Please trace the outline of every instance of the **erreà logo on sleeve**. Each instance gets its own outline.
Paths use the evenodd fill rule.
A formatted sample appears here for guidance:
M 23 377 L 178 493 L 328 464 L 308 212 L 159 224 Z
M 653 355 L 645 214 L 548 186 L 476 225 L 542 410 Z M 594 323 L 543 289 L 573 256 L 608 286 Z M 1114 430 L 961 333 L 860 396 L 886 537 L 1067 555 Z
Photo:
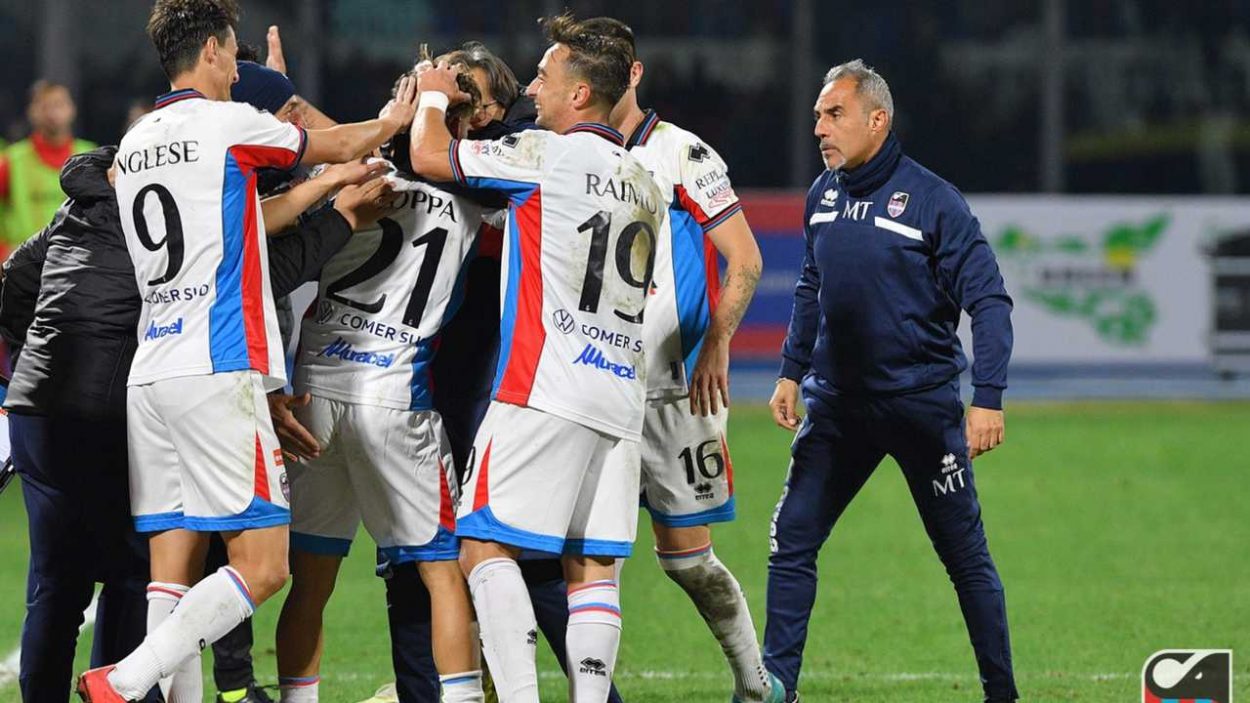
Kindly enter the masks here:
M 144 340 L 149 341 L 159 339 L 164 337 L 178 335 L 182 334 L 184 326 L 183 318 L 180 317 L 173 322 L 165 325 L 158 325 L 154 320 L 150 324 L 144 335 Z

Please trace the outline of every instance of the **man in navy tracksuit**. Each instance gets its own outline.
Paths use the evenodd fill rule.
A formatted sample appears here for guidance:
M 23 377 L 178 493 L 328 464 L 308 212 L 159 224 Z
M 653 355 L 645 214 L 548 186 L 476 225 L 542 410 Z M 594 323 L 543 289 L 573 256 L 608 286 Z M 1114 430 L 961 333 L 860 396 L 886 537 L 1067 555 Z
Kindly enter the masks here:
M 816 104 L 816 133 L 827 169 L 808 192 L 804 216 L 806 249 L 776 391 L 770 404 L 777 424 L 796 432 L 789 475 L 771 525 L 764 664 L 785 683 L 789 700 L 796 700 L 800 665 L 817 584 L 816 557 L 834 524 L 886 454 L 899 462 L 926 530 L 955 587 L 974 650 L 987 701 L 1016 701 L 1003 588 L 987 547 L 970 461 L 1003 441 L 1002 395 L 1012 343 L 1011 304 L 993 254 L 961 194 L 951 185 L 905 156 L 892 132 L 893 104 L 886 81 L 858 60 L 831 69 Z M 965 417 L 957 383 L 967 364 L 956 332 L 961 308 L 972 316 L 974 400 Z M 800 387 L 807 414 L 800 424 L 796 411 Z

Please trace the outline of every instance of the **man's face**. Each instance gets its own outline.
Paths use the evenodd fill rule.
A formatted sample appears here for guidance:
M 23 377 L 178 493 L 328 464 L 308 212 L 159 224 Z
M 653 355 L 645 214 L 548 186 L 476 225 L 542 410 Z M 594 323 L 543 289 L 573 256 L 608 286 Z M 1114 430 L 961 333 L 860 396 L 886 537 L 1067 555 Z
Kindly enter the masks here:
M 471 125 L 472 129 L 478 129 L 495 120 L 502 120 L 506 115 L 506 107 L 498 102 L 491 91 L 489 76 L 486 70 L 481 68 L 474 68 L 468 73 L 478 89 L 481 96 L 481 104 L 472 118 Z
M 527 88 L 527 95 L 534 100 L 537 113 L 536 125 L 557 132 L 563 132 L 574 124 L 573 109 L 573 100 L 576 94 L 576 84 L 572 81 L 567 65 L 569 49 L 561 44 L 554 44 L 547 50 L 538 66 L 538 74 Z
M 305 122 L 304 113 L 304 104 L 298 95 L 293 95 L 278 111 L 274 116 L 279 121 L 303 127 Z
M 888 126 L 884 110 L 867 111 L 862 99 L 857 93 L 857 80 L 853 78 L 841 78 L 824 86 L 814 107 L 815 124 L 814 133 L 819 140 L 819 148 L 826 167 L 832 170 L 856 168 L 866 162 L 883 136 L 881 132 Z
M 69 93 L 65 88 L 58 86 L 42 91 L 30 104 L 28 115 L 33 130 L 43 135 L 58 136 L 68 134 L 76 115 L 75 105 Z
M 227 28 L 227 39 L 222 43 L 210 37 L 209 44 L 211 59 L 209 63 L 211 77 L 215 95 L 209 97 L 219 100 L 230 100 L 231 86 L 239 80 L 236 60 L 238 48 L 237 40 L 233 29 Z

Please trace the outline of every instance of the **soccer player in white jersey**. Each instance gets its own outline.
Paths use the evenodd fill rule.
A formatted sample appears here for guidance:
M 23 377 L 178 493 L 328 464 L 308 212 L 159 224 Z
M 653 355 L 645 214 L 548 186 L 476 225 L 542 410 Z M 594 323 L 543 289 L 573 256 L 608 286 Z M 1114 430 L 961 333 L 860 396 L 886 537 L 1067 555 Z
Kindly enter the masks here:
M 379 547 L 393 565 L 414 561 L 431 597 L 433 650 L 444 702 L 483 701 L 483 689 L 469 593 L 458 564 L 459 544 L 455 536 L 455 497 L 459 489 L 448 439 L 433 401 L 431 370 L 443 326 L 456 314 L 465 268 L 474 251 L 484 209 L 473 201 L 400 173 L 388 175 L 401 195 L 396 213 L 354 236 L 323 269 L 314 311 L 302 324 L 294 384 L 298 393 L 311 393 L 311 403 L 296 410 L 296 416 L 322 447 L 318 457 L 289 467 L 292 506 L 291 543 L 292 588 L 282 608 L 277 631 L 277 660 L 282 703 L 316 703 L 323 638 L 322 615 L 361 519 Z M 449 110 L 447 127 L 461 138 L 466 135 L 478 98 Z M 461 86 L 477 92 L 467 74 Z
M 416 89 L 410 80 L 379 119 L 310 133 L 245 105 L 230 102 L 230 86 L 236 79 L 237 11 L 232 0 L 156 0 L 147 28 L 173 89 L 123 137 L 114 165 L 121 217 L 142 300 L 138 347 L 129 376 L 128 415 L 132 508 L 138 530 L 152 533 L 148 638 L 116 666 L 88 671 L 78 682 L 83 699 L 103 703 L 142 699 L 159 680 L 174 675 L 181 665 L 247 617 L 286 582 L 289 514 L 282 454 L 271 423 L 265 392 L 285 384 L 284 362 L 269 285 L 263 220 L 255 184 L 258 167 L 292 168 L 303 158 L 314 163 L 348 161 L 370 151 L 412 121 Z M 229 565 L 201 579 L 208 532 L 222 532 L 229 554 Z
M 765 670 L 749 608 L 738 581 L 713 553 L 710 524 L 735 519 L 732 465 L 726 440 L 729 344 L 754 293 L 762 267 L 760 252 L 719 155 L 695 135 L 639 107 L 636 90 L 644 69 L 635 55 L 631 70 L 631 86 L 613 112 L 612 123 L 628 136 L 627 147 L 650 170 L 666 196 L 669 218 L 658 239 L 654 284 L 643 329 L 648 353 L 647 375 L 648 401 L 641 445 L 642 498 L 651 516 L 659 564 L 666 574 L 686 592 L 721 645 L 734 677 L 733 701 L 783 701 L 785 688 Z M 632 30 L 619 20 L 603 17 L 584 20 L 584 28 L 635 45 Z M 726 259 L 725 283 L 722 289 L 718 269 L 718 253 Z M 619 451 L 609 461 L 634 458 Z
M 661 193 L 643 166 L 626 151 L 622 135 L 604 123 L 628 85 L 630 54 L 622 42 L 574 31 L 573 19 L 564 15 L 546 23 L 550 45 L 527 92 L 535 99 L 540 128 L 492 141 L 454 141 L 443 126 L 442 111 L 457 94 L 454 69 L 444 66 L 421 73 L 421 103 L 412 144 L 414 168 L 423 176 L 509 193 L 510 201 L 505 239 L 500 354 L 492 403 L 475 441 L 475 457 L 458 512 L 457 529 L 488 663 L 502 702 L 531 703 L 538 700 L 535 660 L 536 626 L 532 605 L 515 559 L 523 548 L 562 554 L 569 588 L 568 663 L 571 701 L 606 701 L 620 638 L 620 604 L 614 561 L 629 555 L 636 532 L 638 470 L 606 472 L 604 458 L 618 444 L 636 445 L 642 426 L 644 400 L 642 324 L 647 287 L 652 274 L 655 237 L 665 216 Z

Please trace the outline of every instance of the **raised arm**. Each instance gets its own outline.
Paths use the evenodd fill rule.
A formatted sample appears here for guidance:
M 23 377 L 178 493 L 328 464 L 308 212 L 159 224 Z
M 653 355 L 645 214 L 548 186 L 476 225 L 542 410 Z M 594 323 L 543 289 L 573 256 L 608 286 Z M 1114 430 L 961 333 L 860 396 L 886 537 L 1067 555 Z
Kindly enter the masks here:
M 453 138 L 445 122 L 446 109 L 450 104 L 469 99 L 458 87 L 456 80 L 458 68 L 444 64 L 418 72 L 418 79 L 421 96 L 420 106 L 413 124 L 413 133 L 410 142 L 410 158 L 415 173 L 433 181 L 449 182 L 454 180 L 449 151 Z
M 267 236 L 272 236 L 283 231 L 295 223 L 298 217 L 337 190 L 347 185 L 360 183 L 383 174 L 389 165 L 381 160 L 370 164 L 355 162 L 332 165 L 316 177 L 299 184 L 284 193 L 262 200 L 262 208 Z
M 386 105 L 378 118 L 362 122 L 338 125 L 327 129 L 311 130 L 307 131 L 307 146 L 303 160 L 304 164 L 340 163 L 355 160 L 372 152 L 393 136 L 397 132 L 411 124 L 416 110 L 416 79 L 406 76 L 400 83 L 395 98 Z

